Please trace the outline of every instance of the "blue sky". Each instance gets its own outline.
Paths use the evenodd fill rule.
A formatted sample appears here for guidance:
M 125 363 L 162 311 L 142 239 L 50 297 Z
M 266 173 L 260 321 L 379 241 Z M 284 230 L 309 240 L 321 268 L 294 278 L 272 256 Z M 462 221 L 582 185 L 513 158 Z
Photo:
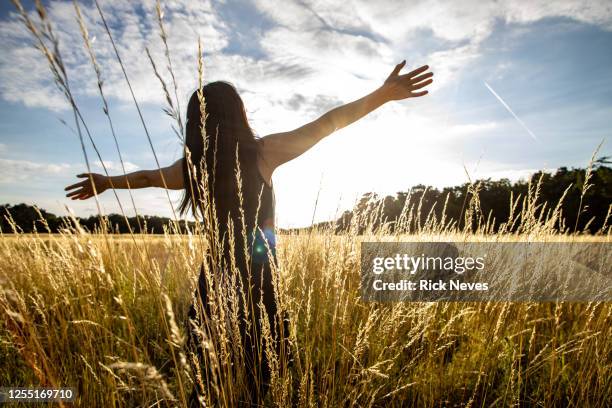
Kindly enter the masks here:
M 378 87 L 395 64 L 405 58 L 410 68 L 428 63 L 435 73 L 435 83 L 427 97 L 388 104 L 367 118 L 329 137 L 303 156 L 279 168 L 273 176 L 276 191 L 278 226 L 301 226 L 333 217 L 366 191 L 391 194 L 421 183 L 442 187 L 467 181 L 464 165 L 472 178 L 521 178 L 537 170 L 566 166 L 585 167 L 598 143 L 610 136 L 612 125 L 612 9 L 609 2 L 558 1 L 502 2 L 472 1 L 463 2 L 331 1 L 249 1 L 162 2 L 182 108 L 196 85 L 197 38 L 201 37 L 205 55 L 205 80 L 225 79 L 234 83 L 242 94 L 253 127 L 261 136 L 298 127 L 336 105 L 359 97 Z M 95 201 L 76 202 L 65 199 L 62 189 L 86 168 L 77 136 L 59 120 L 73 127 L 72 114 L 54 86 L 48 68 L 14 14 L 12 5 L 3 1 L 0 12 L 0 202 L 28 202 L 62 214 L 66 204 L 80 216 L 96 213 Z M 167 80 L 163 52 L 154 15 L 154 1 L 101 1 L 152 135 L 154 146 L 163 166 L 181 157 L 181 144 L 170 128 L 173 121 L 161 111 L 165 104 L 161 88 L 143 51 L 148 46 Z M 45 2 L 57 33 L 77 100 L 103 158 L 114 175 L 119 173 L 117 156 L 97 92 L 93 70 L 85 53 L 71 2 Z M 94 6 L 89 2 L 80 3 L 102 70 L 122 153 L 130 169 L 152 168 L 156 164 Z M 139 213 L 171 215 L 171 205 L 162 190 L 147 189 L 134 192 Z M 500 96 L 538 139 L 534 140 L 486 86 L 485 82 Z M 109 191 L 99 198 L 105 212 L 118 212 L 115 197 Z M 128 195 L 122 192 L 121 201 L 131 214 Z M 612 154 L 607 140 L 598 155 Z M 93 150 L 88 146 L 89 158 L 96 160 Z M 181 195 L 172 193 L 173 205 Z

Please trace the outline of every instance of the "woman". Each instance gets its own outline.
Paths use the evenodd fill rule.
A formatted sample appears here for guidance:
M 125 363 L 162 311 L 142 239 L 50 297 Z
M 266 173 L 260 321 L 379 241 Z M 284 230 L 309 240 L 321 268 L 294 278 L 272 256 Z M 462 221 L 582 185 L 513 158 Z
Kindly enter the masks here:
M 237 270 L 240 278 L 232 281 L 244 296 L 239 296 L 241 351 L 239 358 L 246 368 L 249 403 L 262 403 L 270 377 L 268 355 L 261 347 L 265 329 L 262 325 L 268 318 L 267 335 L 278 353 L 284 342 L 276 340 L 287 337 L 286 319 L 279 319 L 276 307 L 271 263 L 275 263 L 273 172 L 279 166 L 299 156 L 331 133 L 356 121 L 387 102 L 426 95 L 428 91 L 421 89 L 432 83 L 432 74 L 426 65 L 401 76 L 404 61 L 395 67 L 382 86 L 362 98 L 333 109 L 312 122 L 288 132 L 273 134 L 257 139 L 249 126 L 242 101 L 234 88 L 226 82 L 215 82 L 205 85 L 200 92 L 194 92 L 188 106 L 184 157 L 162 169 L 138 171 L 124 175 L 111 177 L 90 173 L 77 175 L 87 179 L 66 188 L 68 198 L 85 200 L 110 188 L 132 188 L 159 187 L 186 191 L 179 208 L 182 214 L 189 210 L 206 221 L 210 247 L 200 274 L 198 286 L 190 312 L 189 339 L 200 361 L 206 360 L 207 372 L 195 371 L 203 380 L 203 386 L 196 386 L 195 394 L 210 394 L 211 389 L 205 389 L 210 381 L 217 381 L 221 371 L 210 372 L 211 361 L 202 348 L 207 339 L 213 339 L 218 332 L 212 316 L 210 291 L 221 288 L 219 279 L 232 279 L 227 270 Z M 265 311 L 258 307 L 262 303 Z

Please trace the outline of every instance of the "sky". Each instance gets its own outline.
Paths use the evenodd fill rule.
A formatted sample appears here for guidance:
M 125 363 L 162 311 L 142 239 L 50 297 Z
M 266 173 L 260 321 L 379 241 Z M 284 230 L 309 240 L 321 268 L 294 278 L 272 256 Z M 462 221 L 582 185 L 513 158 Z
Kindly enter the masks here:
M 331 108 L 363 96 L 380 86 L 395 64 L 406 58 L 408 70 L 428 63 L 435 76 L 428 96 L 389 103 L 365 118 L 329 136 L 300 157 L 278 168 L 273 175 L 278 227 L 299 227 L 336 217 L 364 193 L 394 194 L 421 183 L 440 188 L 482 178 L 518 180 L 538 170 L 586 166 L 600 142 L 605 141 L 597 156 L 611 155 L 612 103 L 612 4 L 608 1 L 438 1 L 354 0 L 332 1 L 289 0 L 199 1 L 162 1 L 163 20 L 178 88 L 178 101 L 183 115 L 188 97 L 197 87 L 197 44 L 200 37 L 204 53 L 204 81 L 227 80 L 234 84 L 243 98 L 251 125 L 259 136 L 291 130 L 317 118 Z M 70 108 L 53 82 L 49 68 L 8 1 L 0 4 L 0 203 L 32 203 L 60 215 L 69 209 L 82 216 L 97 213 L 95 200 L 71 201 L 64 196 L 63 187 L 76 181 L 75 175 L 87 170 Z M 172 130 L 173 120 L 163 112 L 167 102 L 144 50 L 148 48 L 164 79 L 170 82 L 153 1 L 100 0 L 162 166 L 170 164 L 182 156 L 182 143 Z M 107 168 L 113 175 L 121 172 L 114 143 L 99 97 L 95 74 L 85 50 L 71 1 L 45 1 L 75 97 Z M 153 155 L 124 79 L 93 2 L 83 1 L 80 5 L 99 64 L 122 155 L 128 170 L 156 168 Z M 171 217 L 181 194 L 151 188 L 133 191 L 138 213 Z M 119 212 L 117 201 L 111 191 L 99 196 L 104 213 Z M 86 146 L 94 172 L 104 172 L 90 144 Z M 118 195 L 128 215 L 135 214 L 126 190 Z M 23 3 L 36 21 L 31 0 Z

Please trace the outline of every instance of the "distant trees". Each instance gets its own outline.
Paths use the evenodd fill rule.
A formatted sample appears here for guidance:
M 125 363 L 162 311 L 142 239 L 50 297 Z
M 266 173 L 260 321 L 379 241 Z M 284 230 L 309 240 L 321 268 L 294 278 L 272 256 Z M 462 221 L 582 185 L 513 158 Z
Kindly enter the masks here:
M 562 167 L 552 174 L 544 172 L 535 173 L 529 180 L 522 180 L 512 183 L 507 179 L 495 180 L 487 179 L 452 187 L 448 187 L 441 190 L 422 185 L 415 186 L 408 192 L 399 192 L 394 196 L 381 197 L 371 193 L 364 194 L 351 211 L 346 211 L 335 223 L 335 227 L 338 232 L 347 231 L 356 216 L 368 219 L 367 223 L 376 228 L 385 223 L 392 232 L 403 212 L 412 211 L 413 220 L 407 233 L 424 226 L 428 219 L 444 220 L 462 229 L 470 222 L 474 228 L 478 222 L 491 224 L 490 230 L 495 232 L 510 219 L 511 199 L 515 202 L 519 200 L 513 216 L 519 218 L 513 226 L 506 226 L 511 231 L 520 225 L 520 210 L 525 203 L 520 202 L 529 196 L 530 180 L 533 195 L 541 212 L 552 211 L 563 198 L 559 209 L 561 214 L 557 229 L 595 232 L 601 230 L 605 222 L 609 225 L 611 220 L 607 218 L 612 201 L 612 169 L 604 165 L 609 163 L 608 158 L 604 157 L 595 161 L 585 189 L 586 169 L 569 169 Z M 478 216 L 466 220 L 466 214 L 471 205 L 477 204 L 478 208 L 471 208 Z M 582 195 L 582 202 L 580 216 L 578 213 Z M 475 195 L 478 199 L 473 201 Z
M 521 209 L 525 207 L 527 199 L 536 200 L 535 205 L 544 215 L 554 210 L 560 201 L 560 217 L 555 228 L 559 230 L 595 232 L 601 230 L 605 223 L 610 224 L 609 213 L 612 203 L 612 169 L 606 165 L 610 163 L 608 156 L 595 161 L 591 170 L 560 168 L 554 173 L 538 172 L 528 180 L 522 180 L 512 183 L 507 179 L 495 180 L 487 179 L 452 187 L 447 187 L 441 190 L 422 185 L 414 186 L 409 192 L 399 192 L 394 196 L 381 197 L 372 193 L 364 194 L 351 211 L 344 212 L 338 220 L 319 224 L 332 228 L 339 233 L 347 231 L 358 216 L 369 220 L 366 224 L 377 227 L 385 223 L 392 232 L 407 210 L 412 211 L 407 233 L 423 228 L 429 219 L 444 220 L 446 225 L 473 228 L 484 223 L 489 225 L 489 231 L 497 232 L 503 224 L 506 231 L 515 232 L 521 222 Z M 25 204 L 9 205 L 0 205 L 0 230 L 5 233 L 13 231 L 9 218 L 24 232 L 58 232 L 61 228 L 74 225 L 75 220 L 85 229 L 91 231 L 100 228 L 101 220 L 99 216 L 80 218 L 61 217 Z M 125 218 L 117 214 L 111 214 L 105 217 L 114 233 L 128 233 L 130 226 L 133 232 L 163 233 L 171 224 L 170 218 L 153 216 Z M 193 222 L 179 221 L 180 231 L 185 231 L 186 226 L 193 227 Z M 507 225 L 510 218 L 517 222 Z M 511 210 L 511 200 L 517 205 Z M 585 189 L 585 179 L 588 175 L 588 181 Z
M 63 228 L 74 227 L 76 222 L 87 231 L 94 231 L 101 228 L 101 219 L 98 215 L 85 218 L 58 216 L 41 209 L 23 203 L 15 205 L 0 205 L 0 230 L 4 233 L 14 232 L 10 220 L 19 228 L 20 232 L 29 233 L 36 231 L 57 233 Z M 109 228 L 116 233 L 127 233 L 131 230 L 136 233 L 145 232 L 156 234 L 160 234 L 171 225 L 172 220 L 165 217 L 152 216 L 128 217 L 126 223 L 126 218 L 118 214 L 111 214 L 104 217 Z M 178 225 L 180 231 L 185 232 L 186 226 L 193 227 L 193 222 L 188 222 L 181 220 Z

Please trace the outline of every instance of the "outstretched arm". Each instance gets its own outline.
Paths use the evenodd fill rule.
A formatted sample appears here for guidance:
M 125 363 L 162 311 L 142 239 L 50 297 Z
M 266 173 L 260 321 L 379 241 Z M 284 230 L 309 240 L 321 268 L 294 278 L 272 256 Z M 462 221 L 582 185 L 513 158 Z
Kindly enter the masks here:
M 425 72 L 430 68 L 426 65 L 403 75 L 398 74 L 405 65 L 405 61 L 401 61 L 393 70 L 382 86 L 365 96 L 350 103 L 334 108 L 314 121 L 292 131 L 268 135 L 261 139 L 262 153 L 265 165 L 270 175 L 275 168 L 297 157 L 309 149 L 322 139 L 335 131 L 351 124 L 389 101 L 424 96 L 428 91 L 416 91 L 432 83 L 433 72 Z
M 66 187 L 65 190 L 69 191 L 66 195 L 74 200 L 78 199 L 82 200 L 90 198 L 96 194 L 100 194 L 109 188 L 122 189 L 136 189 L 150 187 L 158 187 L 172 189 L 180 189 L 184 188 L 182 169 L 182 163 L 183 159 L 181 158 L 171 165 L 160 169 L 150 170 L 143 170 L 116 176 L 107 176 L 95 173 L 83 173 L 76 176 L 87 179 Z

